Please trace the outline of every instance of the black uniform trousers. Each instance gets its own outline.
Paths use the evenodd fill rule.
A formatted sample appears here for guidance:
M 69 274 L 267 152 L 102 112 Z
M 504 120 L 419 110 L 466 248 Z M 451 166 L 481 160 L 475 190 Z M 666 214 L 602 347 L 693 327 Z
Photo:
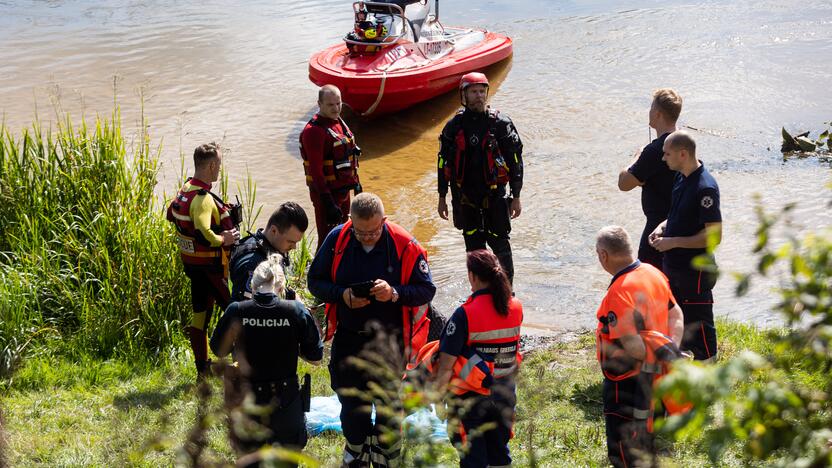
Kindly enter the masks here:
M 351 467 L 365 467 L 369 466 L 390 467 L 400 465 L 402 404 L 400 400 L 401 379 L 396 377 L 403 375 L 404 367 L 390 359 L 388 369 L 380 368 L 370 357 L 362 354 L 373 343 L 374 332 L 355 332 L 339 326 L 334 338 L 329 367 L 332 388 L 337 394 L 341 406 L 340 419 L 345 440 L 344 465 Z M 370 417 L 374 406 L 375 420 Z M 362 363 L 356 363 L 354 359 L 360 359 Z
M 649 236 L 655 229 L 666 217 L 660 218 L 648 217 L 640 241 L 638 251 L 638 258 L 641 262 L 649 264 L 660 270 L 663 270 L 663 253 L 658 251 L 649 244 Z
M 264 446 L 278 444 L 290 450 L 301 450 L 307 444 L 307 436 L 303 403 L 299 389 L 298 378 L 296 376 L 284 380 L 272 382 L 249 382 L 242 384 L 247 393 L 253 396 L 257 409 L 249 412 L 242 406 L 237 407 L 243 414 L 245 422 L 232 420 L 232 440 L 238 451 L 243 454 L 254 452 Z M 276 466 L 297 466 L 290 463 L 279 464 Z M 259 466 L 256 462 L 245 466 Z
M 648 424 L 652 394 L 652 374 L 640 373 L 635 376 L 618 381 L 605 378 L 602 387 L 602 392 L 609 462 L 615 467 L 650 466 L 654 464 L 653 436 L 648 431 Z
M 713 295 L 712 290 L 716 282 L 716 275 L 696 270 L 672 268 L 665 265 L 665 273 L 668 278 L 672 292 L 683 312 L 685 328 L 681 346 L 682 350 L 692 351 L 695 360 L 707 360 L 717 355 L 717 338 L 713 313 Z
M 460 453 L 460 468 L 478 468 L 510 466 L 512 461 L 508 445 L 512 435 L 516 404 L 515 385 L 512 383 L 508 385 L 496 385 L 492 387 L 492 394 L 488 396 L 470 392 L 456 398 L 452 406 L 453 418 L 449 419 L 448 430 L 452 443 L 457 447 Z
M 503 269 L 511 282 L 513 282 L 514 270 L 512 253 L 510 243 L 510 199 L 503 196 L 504 189 L 497 193 L 489 196 L 478 202 L 470 200 L 465 196 L 454 193 L 452 202 L 455 227 L 462 230 L 467 252 L 483 249 L 488 245 L 497 257 Z

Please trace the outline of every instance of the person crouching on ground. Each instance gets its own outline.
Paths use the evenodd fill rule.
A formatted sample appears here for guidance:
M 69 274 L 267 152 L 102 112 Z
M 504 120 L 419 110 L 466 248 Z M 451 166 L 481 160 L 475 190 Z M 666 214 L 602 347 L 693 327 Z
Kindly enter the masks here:
M 474 353 L 462 370 L 475 366 L 480 359 L 487 361 L 492 368 L 493 382 L 489 389 L 475 389 L 462 393 L 455 391 L 451 411 L 459 427 L 449 424 L 449 433 L 455 445 L 460 446 L 460 467 L 510 466 L 511 460 L 508 444 L 511 437 L 516 405 L 515 379 L 520 361 L 519 344 L 523 312 L 521 302 L 513 297 L 509 279 L 495 254 L 483 249 L 468 252 L 467 259 L 468 277 L 473 293 L 453 314 L 447 324 L 440 339 L 440 352 L 436 384 L 440 395 L 448 391 L 449 383 L 456 388 L 466 380 L 465 375 L 454 375 L 454 365 L 470 348 Z
M 232 353 L 238 364 L 244 390 L 256 405 L 270 407 L 270 411 L 245 416 L 248 420 L 266 427 L 267 431 L 249 431 L 242 435 L 232 427 L 232 438 L 240 455 L 252 452 L 265 445 L 279 444 L 291 449 L 300 450 L 307 444 L 304 411 L 309 395 L 301 395 L 297 373 L 298 356 L 317 366 L 323 357 L 323 346 L 318 328 L 312 316 L 301 302 L 284 300 L 285 282 L 282 266 L 283 260 L 281 254 L 271 254 L 253 273 L 251 284 L 254 295 L 252 299 L 231 304 L 220 319 L 210 342 L 211 349 L 220 358 Z

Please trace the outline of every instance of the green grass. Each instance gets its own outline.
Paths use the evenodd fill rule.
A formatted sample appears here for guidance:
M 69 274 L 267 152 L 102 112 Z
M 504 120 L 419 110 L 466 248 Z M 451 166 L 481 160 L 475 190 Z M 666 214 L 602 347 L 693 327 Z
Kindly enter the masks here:
M 58 356 L 42 355 L 27 360 L 8 385 L 0 401 L 7 423 L 9 459 L 11 466 L 171 466 L 186 459 L 183 447 L 196 419 L 197 399 L 192 365 L 186 351 L 173 352 L 158 366 L 145 361 L 107 360 L 92 356 L 75 361 Z M 518 386 L 519 398 L 515 431 L 517 435 L 510 446 L 517 466 L 529 466 L 533 457 L 539 466 L 605 466 L 604 425 L 601 412 L 600 372 L 595 360 L 593 336 L 587 334 L 575 341 L 559 344 L 532 354 L 525 362 Z M 208 401 L 210 426 L 207 432 L 207 449 L 203 460 L 231 463 L 234 457 L 227 441 L 221 404 L 221 383 L 215 380 L 213 395 Z M 769 333 L 742 324 L 719 322 L 720 346 L 727 357 L 746 347 L 764 353 L 770 348 Z M 662 440 L 662 464 L 668 466 L 703 466 L 708 464 L 706 448 L 698 439 L 675 444 Z M 338 434 L 325 434 L 310 440 L 306 452 L 326 466 L 337 466 L 344 440 Z M 313 395 L 331 395 L 326 366 L 312 367 L 304 363 L 300 371 L 313 373 Z M 448 442 L 433 446 L 442 465 L 455 466 L 458 457 Z M 410 466 L 430 447 L 405 443 Z M 742 464 L 736 450 L 730 450 L 720 465 L 737 466 Z
M 0 123 L 0 232 L 0 378 L 10 373 L 23 357 L 48 350 L 68 356 L 92 354 L 100 357 L 127 356 L 144 359 L 161 357 L 181 339 L 180 324 L 190 299 L 172 238 L 172 228 L 162 215 L 163 203 L 155 197 L 158 151 L 153 149 L 143 126 L 134 139 L 123 135 L 117 109 L 109 120 L 98 119 L 91 128 L 84 121 L 76 128 L 68 117 L 59 122 L 56 130 L 44 130 L 37 122 L 18 139 Z

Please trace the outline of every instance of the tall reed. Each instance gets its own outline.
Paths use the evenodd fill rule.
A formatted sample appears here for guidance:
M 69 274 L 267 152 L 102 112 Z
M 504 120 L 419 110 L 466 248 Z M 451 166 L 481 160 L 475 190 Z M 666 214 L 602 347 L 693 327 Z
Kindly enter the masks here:
M 172 227 L 163 217 L 164 203 L 155 197 L 159 150 L 152 148 L 145 125 L 131 144 L 123 134 L 117 108 L 109 120 L 98 118 L 91 129 L 84 121 L 76 128 L 68 116 L 59 122 L 56 131 L 44 130 L 37 121 L 17 139 L 0 123 L 0 319 L 0 375 L 14 366 L 20 355 L 49 340 L 50 348 L 72 353 L 77 350 L 105 357 L 123 355 L 149 357 L 164 352 L 177 338 L 181 320 L 188 309 L 188 286 L 172 239 Z

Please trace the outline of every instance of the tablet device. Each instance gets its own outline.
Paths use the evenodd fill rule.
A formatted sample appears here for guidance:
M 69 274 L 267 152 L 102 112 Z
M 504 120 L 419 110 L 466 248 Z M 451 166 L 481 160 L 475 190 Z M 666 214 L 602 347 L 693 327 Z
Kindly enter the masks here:
M 375 281 L 366 281 L 364 282 L 354 283 L 349 286 L 352 291 L 352 295 L 355 297 L 364 298 L 370 298 L 370 289 L 375 286 Z

